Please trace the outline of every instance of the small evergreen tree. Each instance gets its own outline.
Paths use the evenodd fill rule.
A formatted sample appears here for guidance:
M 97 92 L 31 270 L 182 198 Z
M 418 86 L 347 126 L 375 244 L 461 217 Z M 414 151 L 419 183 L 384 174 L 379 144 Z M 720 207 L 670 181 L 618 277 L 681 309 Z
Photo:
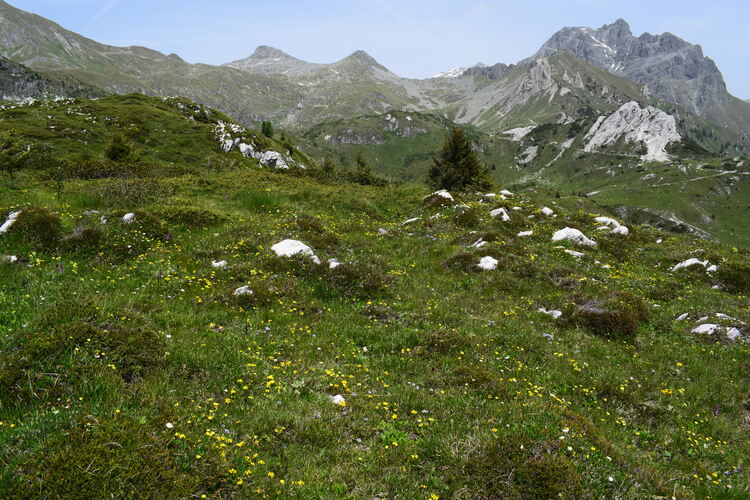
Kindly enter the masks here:
M 10 133 L 2 133 L 0 136 L 0 170 L 7 173 L 12 181 L 15 173 L 21 169 L 30 155 L 30 149 L 12 136 Z
M 263 121 L 261 125 L 261 131 L 263 135 L 269 138 L 273 138 L 274 134 L 274 130 L 272 122 L 268 121 Z
M 115 133 L 110 139 L 105 149 L 105 156 L 109 159 L 116 162 L 123 162 L 132 159 L 134 152 L 133 147 L 127 140 L 123 134 Z
M 330 157 L 326 156 L 324 159 L 322 167 L 323 172 L 327 174 L 333 174 L 336 170 L 336 166 L 332 159 Z
M 426 181 L 432 188 L 464 191 L 470 189 L 484 190 L 490 188 L 492 184 L 489 169 L 480 163 L 470 141 L 461 128 L 455 127 L 447 137 L 441 153 L 434 158 L 433 164 L 428 172 Z

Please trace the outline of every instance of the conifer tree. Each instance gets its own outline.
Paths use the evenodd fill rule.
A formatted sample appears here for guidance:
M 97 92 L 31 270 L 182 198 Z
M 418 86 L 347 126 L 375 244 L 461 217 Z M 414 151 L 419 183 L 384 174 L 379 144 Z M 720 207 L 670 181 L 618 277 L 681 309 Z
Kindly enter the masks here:
M 488 189 L 492 184 L 489 169 L 480 163 L 469 139 L 460 128 L 454 127 L 447 137 L 441 153 L 434 158 L 433 164 L 428 172 L 426 181 L 432 188 L 462 191 L 473 189 L 481 190 Z

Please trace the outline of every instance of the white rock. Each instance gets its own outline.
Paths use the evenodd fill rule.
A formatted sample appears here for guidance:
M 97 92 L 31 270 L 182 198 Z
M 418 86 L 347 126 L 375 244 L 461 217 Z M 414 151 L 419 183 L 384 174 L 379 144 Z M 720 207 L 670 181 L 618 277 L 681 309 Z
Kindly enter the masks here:
M 16 221 L 21 212 L 22 211 L 17 211 L 9 214 L 7 220 L 0 227 L 0 234 L 7 233 L 11 227 Z
M 742 336 L 742 333 L 736 328 L 729 328 L 727 332 L 727 336 L 731 341 L 735 341 Z
M 254 295 L 254 293 L 250 288 L 249 286 L 244 286 L 237 288 L 234 292 L 234 296 L 250 296 Z
M 661 244 L 663 243 L 663 239 L 661 238 L 660 238 L 656 240 L 656 244 Z
M 507 136 L 506 138 L 511 141 L 518 142 L 535 129 L 537 127 L 532 125 L 532 126 L 511 129 L 504 132 L 501 134 Z
M 436 196 L 452 201 L 454 200 L 453 196 L 446 190 L 439 190 L 423 198 L 426 200 L 434 196 Z
M 483 270 L 488 271 L 497 269 L 499 262 L 498 260 L 490 256 L 484 256 L 476 266 Z
M 133 213 L 126 213 L 122 218 L 122 222 L 126 224 L 131 224 L 135 219 L 135 214 Z
M 689 313 L 685 313 L 677 317 L 675 321 L 684 321 L 689 319 Z
M 482 196 L 483 201 L 484 200 L 489 200 L 493 199 L 498 196 L 497 195 L 496 193 L 488 193 Z
M 226 260 L 222 260 L 220 261 L 212 261 L 212 267 L 214 268 L 223 269 L 227 267 L 228 266 L 228 262 Z
M 518 237 L 528 237 L 533 235 L 534 233 L 534 231 L 533 231 L 529 230 L 531 231 L 527 231 L 519 232 L 517 236 Z
M 513 197 L 514 195 L 515 194 L 507 190 L 503 190 L 499 193 L 501 193 L 501 195 L 508 197 Z
M 714 324 L 702 324 L 692 330 L 692 333 L 699 334 L 706 334 L 710 335 L 713 334 L 718 333 L 724 330 L 724 327 Z
M 552 240 L 553 242 L 564 241 L 570 241 L 574 244 L 593 247 L 597 245 L 596 242 L 588 238 L 580 231 L 573 228 L 567 227 L 553 234 Z
M 271 250 L 276 253 L 277 256 L 282 257 L 290 257 L 298 255 L 308 256 L 315 264 L 320 264 L 320 259 L 316 256 L 311 248 L 300 241 L 294 240 L 285 240 L 271 247 Z
M 17 256 L 12 255 L 8 255 L 1 258 L 0 257 L 0 262 L 2 262 L 8 264 L 13 264 L 17 262 L 18 260 Z
M 330 259 L 329 262 L 329 269 L 334 269 L 342 265 L 343 264 L 339 261 L 335 259 Z
M 346 401 L 344 397 L 340 394 L 333 396 L 330 397 L 331 402 L 335 404 L 340 406 L 344 406 L 346 405 Z
M 174 428 L 174 424 L 170 422 L 167 422 L 165 425 L 166 428 L 170 429 Z
M 487 242 L 480 238 L 475 243 L 470 246 L 470 248 L 476 248 L 478 249 L 483 247 L 487 245 Z
M 538 312 L 548 315 L 554 319 L 558 319 L 562 316 L 562 312 L 558 310 L 546 310 L 548 309 L 542 307 L 538 309 Z
M 258 156 L 258 161 L 262 164 L 273 168 L 280 169 L 290 169 L 284 158 L 281 154 L 276 151 L 266 151 Z
M 613 234 L 618 234 L 626 236 L 629 234 L 629 229 L 625 226 L 621 224 L 617 221 L 611 218 L 607 217 L 598 217 L 594 220 L 598 223 L 604 225 L 599 229 L 609 228 Z
M 580 258 L 586 255 L 583 253 L 567 249 L 565 249 L 564 252 L 574 257 L 579 258 Z
M 388 234 L 388 231 L 384 228 L 379 228 L 378 231 L 378 233 L 380 236 L 384 236 Z
M 705 268 L 709 266 L 709 261 L 701 261 L 696 258 L 691 258 L 674 266 L 671 270 L 671 272 L 675 272 L 682 269 L 688 268 L 693 266 L 700 265 Z
M 510 221 L 510 217 L 505 208 L 499 208 L 490 212 L 490 215 L 494 218 L 499 218 L 504 222 L 508 222 Z
M 541 210 L 543 214 L 550 217 L 554 215 L 554 211 L 546 206 L 541 209 Z
M 668 145 L 683 140 L 677 130 L 677 123 L 673 116 L 651 106 L 642 107 L 634 100 L 625 104 L 608 117 L 600 117 L 584 138 L 587 143 L 584 147 L 584 151 L 593 152 L 615 144 L 621 139 L 629 143 L 640 143 L 646 145 L 647 153 L 641 157 L 643 161 L 668 161 L 670 157 L 666 150 Z
M 409 219 L 403 222 L 402 225 L 403 226 L 411 224 L 417 221 L 421 220 L 421 218 L 419 217 L 414 217 L 416 218 Z
M 706 268 L 706 270 L 707 272 L 712 273 L 718 271 L 718 266 L 716 265 L 712 265 Z

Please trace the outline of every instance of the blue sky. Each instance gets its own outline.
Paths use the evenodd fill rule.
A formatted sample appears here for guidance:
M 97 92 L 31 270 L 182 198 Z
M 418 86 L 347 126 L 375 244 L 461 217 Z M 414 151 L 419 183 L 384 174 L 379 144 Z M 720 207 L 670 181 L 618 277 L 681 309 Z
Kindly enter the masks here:
M 741 98 L 750 98 L 750 28 L 750 0 L 539 0 L 535 1 L 501 0 L 262 0 L 211 0 L 10 0 L 11 5 L 50 18 L 64 27 L 104 43 L 116 45 L 144 45 L 166 53 L 176 53 L 188 61 L 219 64 L 246 57 L 259 45 L 275 46 L 296 57 L 313 62 L 334 62 L 359 49 L 367 51 L 382 64 L 401 76 L 423 78 L 445 70 L 477 63 L 515 62 L 534 53 L 549 36 L 563 26 L 600 26 L 621 17 L 628 21 L 635 34 L 671 32 L 703 47 L 706 54 L 714 59 L 724 74 L 731 92 Z

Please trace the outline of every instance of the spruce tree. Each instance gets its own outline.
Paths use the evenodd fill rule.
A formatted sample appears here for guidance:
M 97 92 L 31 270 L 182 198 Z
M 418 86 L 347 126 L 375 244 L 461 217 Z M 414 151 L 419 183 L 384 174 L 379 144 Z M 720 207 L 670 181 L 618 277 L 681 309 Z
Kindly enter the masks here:
M 272 122 L 268 121 L 263 121 L 261 125 L 261 131 L 263 135 L 269 138 L 273 138 L 274 134 L 274 130 Z
M 470 141 L 461 128 L 455 127 L 447 137 L 441 153 L 434 158 L 433 164 L 428 172 L 426 181 L 432 188 L 462 191 L 473 189 L 482 190 L 490 188 L 492 184 L 489 169 L 480 163 Z

